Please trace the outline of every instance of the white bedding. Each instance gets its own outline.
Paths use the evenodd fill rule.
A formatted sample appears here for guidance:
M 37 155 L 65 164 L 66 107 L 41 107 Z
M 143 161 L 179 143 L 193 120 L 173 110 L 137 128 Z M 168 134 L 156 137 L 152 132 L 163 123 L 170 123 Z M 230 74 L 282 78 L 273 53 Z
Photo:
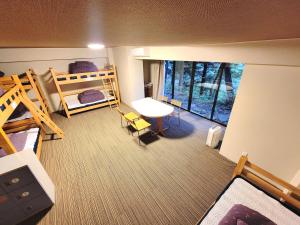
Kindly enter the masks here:
M 21 133 L 26 132 L 27 134 L 26 142 L 22 150 L 19 151 L 21 151 L 25 150 L 26 151 L 33 151 L 35 146 L 36 140 L 37 142 L 39 132 L 39 128 L 32 128 L 25 131 L 18 132 L 16 133 Z M 2 148 L 0 148 L 0 157 L 2 157 L 6 155 L 6 154 Z M 11 134 L 6 135 L 10 138 Z
M 23 149 L 24 150 L 33 150 L 36 142 L 38 138 L 39 128 L 31 128 L 31 129 L 24 131 L 21 132 L 26 132 L 27 134 L 27 138 L 26 143 Z
M 97 104 L 97 103 L 106 102 L 108 100 L 114 100 L 114 96 L 112 96 L 106 92 L 104 91 L 101 92 L 104 94 L 105 98 L 101 100 L 90 103 L 85 104 L 81 104 L 78 99 L 78 95 L 73 95 L 65 96 L 64 98 L 67 104 L 68 108 L 69 109 L 73 109 L 83 107 L 90 105 Z
M 235 204 L 241 204 L 256 211 L 265 216 L 271 220 L 275 223 L 279 225 L 300 225 L 300 217 L 282 205 L 276 200 L 270 197 L 263 192 L 253 186 L 246 181 L 240 178 L 236 178 L 233 182 L 216 203 L 200 224 L 203 225 L 217 225 L 220 221 L 226 214 L 231 208 Z

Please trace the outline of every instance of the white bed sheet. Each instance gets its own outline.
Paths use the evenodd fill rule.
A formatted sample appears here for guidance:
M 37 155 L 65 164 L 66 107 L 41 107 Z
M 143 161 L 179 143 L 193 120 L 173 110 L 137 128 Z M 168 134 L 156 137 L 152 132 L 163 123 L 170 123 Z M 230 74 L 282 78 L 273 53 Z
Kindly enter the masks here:
M 37 142 L 39 132 L 39 128 L 32 128 L 25 131 L 21 131 L 16 133 L 21 133 L 26 132 L 27 134 L 26 142 L 22 150 L 20 151 L 33 151 L 35 146 L 36 140 Z M 0 157 L 2 157 L 6 155 L 6 154 L 2 148 L 0 148 Z M 9 137 L 12 135 L 10 134 L 6 135 Z
M 232 207 L 235 204 L 241 204 L 250 208 L 256 211 L 265 216 L 271 220 L 275 223 L 279 225 L 300 225 L 300 217 L 282 205 L 276 200 L 270 197 L 263 192 L 253 186 L 246 181 L 240 178 L 236 178 L 229 188 L 225 191 L 221 197 L 216 203 L 200 224 L 203 225 L 217 225 L 220 221 Z
M 27 134 L 27 138 L 26 143 L 23 149 L 24 150 L 31 150 L 31 152 L 34 148 L 36 142 L 38 138 L 39 130 L 39 128 L 31 128 L 31 129 L 24 131 L 21 132 L 26 132 Z
M 73 109 L 95 104 L 108 101 L 109 100 L 114 100 L 114 96 L 109 95 L 107 92 L 102 91 L 105 97 L 104 99 L 90 103 L 85 104 L 81 104 L 78 99 L 78 95 L 73 95 L 65 96 L 64 98 L 67 104 L 68 108 L 69 109 Z

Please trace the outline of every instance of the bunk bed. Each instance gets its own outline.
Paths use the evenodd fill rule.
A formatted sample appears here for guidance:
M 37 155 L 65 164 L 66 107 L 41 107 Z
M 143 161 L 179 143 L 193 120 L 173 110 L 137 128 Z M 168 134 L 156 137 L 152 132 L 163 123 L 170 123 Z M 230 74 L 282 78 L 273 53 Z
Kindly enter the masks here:
M 116 71 L 114 65 L 109 69 L 105 69 L 94 72 L 88 72 L 68 74 L 67 73 L 59 72 L 52 68 L 49 69 L 51 73 L 61 101 L 65 114 L 69 118 L 74 114 L 101 107 L 108 106 L 112 107 L 120 104 L 120 96 L 117 76 Z M 82 104 L 78 99 L 78 95 L 83 92 L 89 90 L 94 90 L 94 89 L 98 90 L 104 94 L 104 98 L 100 100 L 88 103 Z M 85 82 L 95 82 L 98 84 L 96 86 L 85 88 L 79 88 L 69 91 L 63 90 L 65 85 L 79 84 Z
M 49 118 L 50 116 L 48 103 L 44 95 L 40 85 L 38 81 L 37 76 L 34 72 L 33 69 L 29 69 L 24 73 L 20 75 L 17 75 L 16 79 L 20 79 L 19 80 L 27 94 L 33 103 L 34 102 Z M 35 123 L 31 113 L 27 110 L 25 113 L 15 118 L 9 118 L 4 127 L 5 130 L 12 129 L 19 127 L 27 126 L 29 124 Z M 5 89 L 3 90 L 8 90 L 15 85 L 15 81 L 12 79 L 12 75 L 8 76 L 5 76 L 0 78 L 0 88 Z
M 0 98 L 0 157 L 11 154 L 15 153 L 18 151 L 26 151 L 31 150 L 35 152 L 38 158 L 40 157 L 41 153 L 41 149 L 42 141 L 46 133 L 46 129 L 47 127 L 51 130 L 61 138 L 63 138 L 64 134 L 62 130 L 41 110 L 29 99 L 27 95 L 25 90 L 22 85 L 19 78 L 15 75 L 13 75 L 12 78 L 14 82 L 14 86 L 13 86 L 3 94 Z M 21 103 L 29 110 L 35 123 L 29 123 L 21 128 L 16 126 L 15 130 L 10 130 L 8 131 L 3 128 L 8 119 L 16 109 Z
M 271 174 L 248 160 L 247 154 L 243 154 L 240 159 L 234 171 L 233 178 L 209 209 L 197 224 L 200 225 L 250 224 L 261 224 L 276 225 L 274 224 L 296 225 L 300 224 L 300 189 Z

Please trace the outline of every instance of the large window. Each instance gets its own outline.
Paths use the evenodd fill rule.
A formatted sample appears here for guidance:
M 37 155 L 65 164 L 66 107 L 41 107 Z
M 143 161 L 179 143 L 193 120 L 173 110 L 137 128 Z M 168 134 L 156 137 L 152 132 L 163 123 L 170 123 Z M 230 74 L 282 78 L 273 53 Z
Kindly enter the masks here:
M 228 122 L 243 70 L 244 64 L 215 63 L 201 62 L 165 61 L 165 77 L 164 94 L 171 99 L 176 99 L 182 101 L 182 108 L 206 118 L 217 122 L 226 125 Z

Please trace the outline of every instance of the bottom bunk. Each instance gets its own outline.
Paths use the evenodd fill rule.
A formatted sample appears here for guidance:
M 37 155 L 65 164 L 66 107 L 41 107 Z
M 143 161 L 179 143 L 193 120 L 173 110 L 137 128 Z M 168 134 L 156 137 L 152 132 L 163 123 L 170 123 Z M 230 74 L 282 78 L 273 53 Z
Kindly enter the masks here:
M 41 148 L 43 136 L 43 131 L 39 128 L 30 128 L 30 129 L 23 131 L 12 133 L 7 134 L 8 137 L 18 152 L 21 151 L 34 151 L 38 158 L 40 158 L 41 152 Z M 0 149 L 0 157 L 4 157 L 8 154 L 1 148 Z
M 92 101 L 87 103 L 82 103 L 79 101 L 78 94 L 70 95 L 64 97 L 64 99 L 68 108 L 69 113 L 72 114 L 73 114 L 89 110 L 114 104 L 116 104 L 118 103 L 114 96 L 110 94 L 108 93 L 110 92 L 100 91 L 104 94 L 104 98 L 96 101 Z
M 282 202 L 273 197 L 258 186 L 240 176 L 236 176 L 229 184 L 215 202 L 198 223 L 198 225 L 220 225 L 243 224 L 264 224 L 273 225 L 277 224 L 294 225 L 300 225 L 300 217 L 299 210 L 292 206 Z

